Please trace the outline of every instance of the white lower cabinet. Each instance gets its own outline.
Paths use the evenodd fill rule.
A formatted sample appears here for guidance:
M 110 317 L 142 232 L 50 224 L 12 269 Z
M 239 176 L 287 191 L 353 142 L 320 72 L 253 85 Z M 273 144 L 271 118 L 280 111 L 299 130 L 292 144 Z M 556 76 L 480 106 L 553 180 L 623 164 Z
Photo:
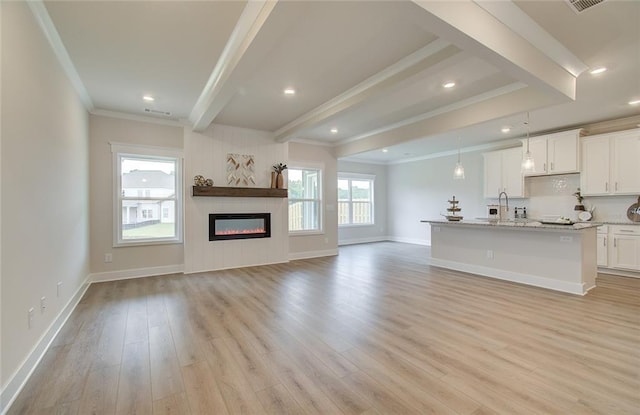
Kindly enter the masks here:
M 609 236 L 614 240 L 609 251 L 609 267 L 618 269 L 622 269 L 636 271 L 640 271 L 640 226 L 615 226 L 611 225 L 609 231 Z
M 601 267 L 608 267 L 608 227 L 609 226 L 605 225 L 598 228 L 597 233 L 597 265 Z

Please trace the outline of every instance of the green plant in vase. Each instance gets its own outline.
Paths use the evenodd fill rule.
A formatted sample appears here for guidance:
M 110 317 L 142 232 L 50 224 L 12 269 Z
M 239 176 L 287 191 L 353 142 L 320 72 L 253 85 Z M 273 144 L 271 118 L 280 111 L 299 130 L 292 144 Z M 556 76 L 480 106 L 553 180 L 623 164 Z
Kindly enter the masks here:
M 282 163 L 278 163 L 278 164 L 273 165 L 273 169 L 276 174 L 275 185 L 276 183 L 275 188 L 282 189 L 284 188 L 284 179 L 282 173 L 283 171 L 287 169 L 287 165 Z

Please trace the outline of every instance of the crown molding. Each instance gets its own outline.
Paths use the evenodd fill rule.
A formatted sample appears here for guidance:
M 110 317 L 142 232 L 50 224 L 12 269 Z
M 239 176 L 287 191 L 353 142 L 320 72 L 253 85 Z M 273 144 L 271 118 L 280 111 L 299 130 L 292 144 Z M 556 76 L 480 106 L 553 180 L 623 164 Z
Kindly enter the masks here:
M 148 123 L 164 125 L 183 128 L 181 127 L 189 126 L 188 121 L 157 118 L 156 117 L 140 115 L 108 110 L 98 109 L 89 112 L 90 114 L 98 116 L 136 121 Z
M 76 69 L 45 6 L 43 1 L 39 0 L 32 0 L 27 3 L 39 26 L 50 45 L 64 72 L 68 78 L 83 104 L 88 112 L 94 111 L 94 106 L 89 94 Z

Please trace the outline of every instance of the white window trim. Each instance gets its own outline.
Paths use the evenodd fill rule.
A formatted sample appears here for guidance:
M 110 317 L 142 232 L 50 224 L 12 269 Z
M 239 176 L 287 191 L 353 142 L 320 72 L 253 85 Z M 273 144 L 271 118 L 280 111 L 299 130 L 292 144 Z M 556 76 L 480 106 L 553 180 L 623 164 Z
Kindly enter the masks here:
M 342 172 L 338 172 L 337 177 L 339 181 L 340 179 L 347 180 L 369 180 L 373 182 L 373 185 L 371 189 L 371 213 L 372 221 L 371 223 L 359 224 L 350 223 L 344 224 L 338 224 L 338 228 L 350 228 L 367 227 L 376 226 L 375 209 L 375 182 L 376 176 L 371 174 L 357 173 Z M 337 204 L 339 204 L 341 200 L 337 199 Z
M 324 225 L 325 216 L 324 195 L 325 190 L 324 187 L 324 169 L 325 167 L 323 163 L 303 162 L 289 161 L 289 165 L 288 169 L 299 170 L 319 170 L 319 202 L 320 206 L 319 229 L 312 230 L 288 231 L 289 236 L 300 236 L 323 235 L 325 234 Z M 310 201 L 314 201 L 317 199 L 295 199 L 293 200 Z M 288 211 L 288 200 L 287 202 L 287 213 Z
M 112 194 L 113 200 L 113 247 L 120 247 L 177 244 L 183 244 L 183 238 L 184 220 L 183 209 L 184 198 L 183 187 L 184 176 L 183 163 L 183 153 L 182 149 L 176 148 L 171 148 L 147 145 L 139 145 L 114 142 L 110 142 L 112 157 L 113 173 L 114 177 Z M 121 156 L 136 156 L 148 158 L 156 158 L 160 160 L 172 159 L 176 159 L 176 173 L 180 173 L 176 180 L 175 198 L 176 205 L 175 209 L 176 219 L 176 237 L 172 238 L 158 238 L 150 240 L 146 239 L 131 241 L 126 241 L 122 240 L 122 229 L 121 225 L 122 213 L 120 206 L 121 170 L 121 165 L 120 160 Z

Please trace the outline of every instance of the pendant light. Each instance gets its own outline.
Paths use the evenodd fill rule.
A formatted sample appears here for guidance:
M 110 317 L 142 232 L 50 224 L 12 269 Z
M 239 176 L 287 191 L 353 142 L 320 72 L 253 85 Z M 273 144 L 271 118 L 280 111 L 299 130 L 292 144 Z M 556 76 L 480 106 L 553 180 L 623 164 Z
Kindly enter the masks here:
M 464 167 L 462 165 L 460 161 L 460 137 L 458 137 L 458 157 L 456 165 L 454 169 L 453 176 L 454 179 L 457 180 L 465 179 Z
M 529 120 L 529 112 L 527 112 L 527 120 L 525 123 L 527 131 L 527 136 L 526 145 L 527 143 L 526 152 L 522 160 L 521 169 L 522 173 L 530 173 L 535 172 L 535 162 L 529 148 L 530 135 Z

